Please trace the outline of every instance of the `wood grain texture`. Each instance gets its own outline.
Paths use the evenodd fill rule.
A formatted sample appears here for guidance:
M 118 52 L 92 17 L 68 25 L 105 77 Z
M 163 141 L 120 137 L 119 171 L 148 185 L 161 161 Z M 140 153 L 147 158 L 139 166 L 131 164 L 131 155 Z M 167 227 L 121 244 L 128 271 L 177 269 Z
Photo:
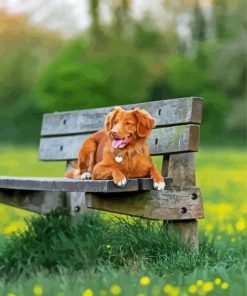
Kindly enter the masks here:
M 176 126 L 160 128 L 154 129 L 149 137 L 148 142 L 150 149 L 151 155 L 158 155 L 163 154 L 193 151 L 197 151 L 199 142 L 199 133 L 200 127 L 197 125 L 179 125 L 181 126 Z M 85 140 L 89 136 L 81 135 L 76 135 L 72 136 L 50 137 L 41 138 L 40 142 L 39 159 L 48 161 L 57 160 L 70 160 L 77 159 L 78 152 L 81 145 Z
M 170 155 L 168 169 L 169 176 L 173 177 L 173 184 L 176 186 L 181 186 L 189 188 L 192 186 L 196 186 L 195 165 L 194 153 L 180 153 L 182 154 Z M 195 252 L 199 250 L 198 228 L 197 224 L 196 217 L 193 218 L 196 218 L 189 221 L 184 220 L 180 221 L 175 221 L 178 219 L 174 219 L 167 224 L 165 220 L 164 223 L 170 232 L 171 231 L 176 232 L 184 242 L 188 243 Z M 203 204 L 201 199 L 201 212 L 204 216 Z
M 199 246 L 198 229 L 198 224 L 197 220 L 193 219 L 191 220 L 184 220 L 182 221 L 178 220 L 166 221 L 166 223 L 164 223 L 164 228 L 165 226 L 170 233 L 171 231 L 173 235 L 177 235 L 179 239 L 180 239 L 184 242 L 190 245 L 190 247 L 196 251 L 198 251 Z
M 176 186 L 180 186 L 187 187 L 194 186 L 196 185 L 195 166 L 195 161 L 194 157 L 195 157 L 194 153 L 181 153 L 174 155 L 170 155 L 169 165 L 168 170 L 169 178 L 170 176 L 173 180 L 173 185 Z
M 203 218 L 203 214 L 201 202 L 200 191 L 198 188 L 177 188 L 175 187 L 168 190 L 160 191 L 155 191 L 153 190 L 145 192 L 125 193 L 118 193 L 117 195 L 113 193 L 109 194 L 97 193 L 86 193 L 86 203 L 89 208 L 134 216 L 158 220 L 182 220 L 198 218 Z M 193 199 L 196 194 L 197 198 Z
M 46 214 L 59 207 L 66 207 L 66 201 L 65 194 L 62 192 L 35 191 L 31 190 L 25 191 L 27 190 L 4 189 L 0 189 L 0 202 L 4 204 L 22 209 L 28 210 L 37 213 Z
M 129 179 L 125 187 L 124 188 L 118 187 L 114 184 L 112 180 L 82 180 L 78 179 L 58 178 L 29 177 L 12 177 L 0 176 L 0 188 L 11 189 L 28 190 L 51 191 L 74 192 L 114 192 L 139 191 L 139 183 L 138 179 Z
M 103 128 L 106 114 L 113 110 L 113 107 L 107 107 L 105 108 L 101 108 L 68 112 L 57 112 L 44 115 L 43 120 L 41 134 L 42 136 L 59 135 L 74 134 L 94 132 Z M 202 98 L 192 97 L 184 98 L 177 99 L 156 101 L 122 106 L 124 109 L 129 110 L 138 107 L 146 110 L 155 118 L 157 126 L 166 126 L 182 124 L 195 123 L 200 124 L 201 120 L 202 102 Z
M 143 190 L 153 190 L 153 183 L 151 178 L 128 179 L 126 186 L 122 188 L 115 185 L 112 180 L 88 180 L 61 178 L 54 178 L 32 177 L 12 177 L 0 176 L 0 188 L 7 189 L 29 190 L 50 191 L 75 192 L 125 192 Z M 172 183 L 172 179 L 166 176 L 166 189 L 170 188 Z

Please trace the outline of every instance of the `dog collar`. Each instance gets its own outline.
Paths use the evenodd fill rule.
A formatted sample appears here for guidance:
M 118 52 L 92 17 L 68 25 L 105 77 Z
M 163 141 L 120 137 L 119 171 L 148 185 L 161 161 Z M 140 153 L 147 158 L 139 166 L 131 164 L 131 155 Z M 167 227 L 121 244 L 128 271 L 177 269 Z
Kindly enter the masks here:
M 119 155 L 115 156 L 115 161 L 118 163 L 122 162 L 123 158 L 123 156 L 122 155 Z

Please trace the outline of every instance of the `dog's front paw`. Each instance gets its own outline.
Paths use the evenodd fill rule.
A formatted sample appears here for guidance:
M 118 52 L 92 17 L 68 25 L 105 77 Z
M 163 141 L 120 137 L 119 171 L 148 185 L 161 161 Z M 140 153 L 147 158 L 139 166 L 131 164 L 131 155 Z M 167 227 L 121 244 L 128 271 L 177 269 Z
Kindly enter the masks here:
M 92 174 L 89 172 L 84 172 L 80 177 L 81 179 L 86 180 L 90 180 L 92 178 Z
M 154 181 L 153 186 L 155 189 L 160 191 L 165 189 L 165 182 L 155 182 Z
M 124 176 L 124 178 L 116 183 L 116 185 L 120 187 L 124 187 L 127 183 L 127 180 Z
M 127 184 L 127 180 L 125 176 L 123 176 L 125 175 L 121 173 L 120 175 L 119 173 L 114 176 L 113 177 L 113 182 L 119 187 L 123 187 Z

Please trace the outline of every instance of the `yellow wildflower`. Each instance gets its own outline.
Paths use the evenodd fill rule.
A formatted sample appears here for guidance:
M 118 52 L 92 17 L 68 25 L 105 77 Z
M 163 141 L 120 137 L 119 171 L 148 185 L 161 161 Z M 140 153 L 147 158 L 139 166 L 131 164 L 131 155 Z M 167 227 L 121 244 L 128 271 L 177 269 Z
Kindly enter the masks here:
M 205 227 L 207 233 L 208 232 L 212 232 L 213 228 L 213 225 L 211 223 L 207 223 Z
M 205 282 L 202 287 L 203 291 L 207 293 L 208 292 L 212 291 L 214 287 L 214 284 L 211 282 Z
M 196 285 L 190 285 L 188 289 L 188 292 L 192 294 L 196 293 L 198 289 Z
M 222 289 L 227 289 L 229 286 L 230 285 L 226 282 L 223 282 L 221 286 Z
M 172 296 L 178 296 L 180 292 L 180 289 L 177 287 L 173 287 L 172 290 L 169 295 Z
M 198 279 L 196 283 L 197 285 L 198 286 L 202 286 L 204 282 L 202 281 L 204 280 L 199 279 L 199 281 Z
M 86 289 L 82 294 L 82 296 L 93 296 L 94 294 L 92 290 L 90 289 Z
M 105 289 L 101 289 L 99 292 L 99 296 L 106 296 L 107 295 L 107 291 Z
M 160 290 L 161 290 L 160 286 L 156 285 L 152 287 L 152 294 L 153 296 L 158 295 L 160 294 Z
M 234 229 L 232 225 L 233 224 L 228 223 L 226 226 L 226 232 L 229 234 L 233 234 L 234 233 Z
M 42 296 L 43 294 L 43 288 L 40 284 L 36 284 L 33 289 L 33 292 L 35 296 Z
M 173 290 L 173 286 L 169 284 L 167 284 L 163 287 L 163 291 L 168 294 Z
M 146 286 L 150 284 L 151 280 L 148 276 L 144 276 L 140 279 L 139 283 L 144 286 Z
M 237 231 L 243 231 L 246 227 L 246 223 L 244 218 L 242 217 L 240 218 L 239 218 L 235 225 Z
M 113 295 L 117 295 L 121 294 L 122 290 L 120 286 L 115 284 L 116 285 L 112 285 L 110 289 L 110 290 Z
M 222 282 L 223 281 L 219 278 L 215 278 L 215 281 L 214 281 L 216 285 L 220 285 Z
M 16 296 L 16 294 L 11 292 L 6 295 L 8 296 Z

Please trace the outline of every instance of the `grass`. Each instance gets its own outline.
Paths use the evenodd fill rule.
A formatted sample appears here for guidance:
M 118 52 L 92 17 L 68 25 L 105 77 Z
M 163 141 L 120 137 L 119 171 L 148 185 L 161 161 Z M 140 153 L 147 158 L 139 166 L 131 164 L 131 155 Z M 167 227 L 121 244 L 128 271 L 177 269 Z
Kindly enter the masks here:
M 126 220 L 121 216 L 112 220 L 102 215 L 88 215 L 71 220 L 66 212 L 57 211 L 45 217 L 6 207 L 0 206 L 1 223 L 0 228 L 0 271 L 0 295 L 80 295 L 86 296 L 97 295 L 136 295 L 140 296 L 177 295 L 246 295 L 246 233 L 246 215 L 247 211 L 246 196 L 247 191 L 246 152 L 240 149 L 203 148 L 197 156 L 197 182 L 203 192 L 206 218 L 199 222 L 200 238 L 200 254 L 193 252 L 177 242 L 177 238 L 167 232 L 159 223 L 136 219 Z M 23 148 L 19 150 L 14 147 L 9 146 L 0 148 L 0 175 L 23 175 L 44 176 L 47 170 L 51 176 L 63 175 L 64 163 L 38 163 L 34 148 Z M 28 226 L 24 223 L 23 217 L 28 218 Z

